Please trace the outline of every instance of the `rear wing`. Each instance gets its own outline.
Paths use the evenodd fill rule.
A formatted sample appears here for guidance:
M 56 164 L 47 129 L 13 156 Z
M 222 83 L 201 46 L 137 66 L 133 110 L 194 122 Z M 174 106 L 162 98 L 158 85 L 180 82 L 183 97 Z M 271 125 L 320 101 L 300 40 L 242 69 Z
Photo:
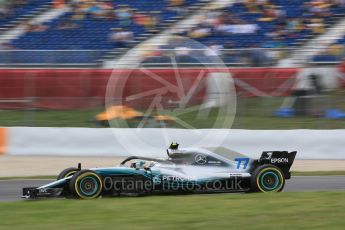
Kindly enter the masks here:
M 290 166 L 293 164 L 297 151 L 290 152 L 286 151 L 264 151 L 261 156 L 259 160 L 259 162 L 261 162 L 267 164 L 279 165 Z
M 295 159 L 297 152 L 298 151 L 287 152 L 289 151 L 264 151 L 261 156 L 260 159 L 254 162 L 254 168 L 255 168 L 260 165 L 267 164 L 275 165 L 276 166 L 282 170 L 284 174 L 286 179 L 289 179 L 291 176 L 290 169 Z

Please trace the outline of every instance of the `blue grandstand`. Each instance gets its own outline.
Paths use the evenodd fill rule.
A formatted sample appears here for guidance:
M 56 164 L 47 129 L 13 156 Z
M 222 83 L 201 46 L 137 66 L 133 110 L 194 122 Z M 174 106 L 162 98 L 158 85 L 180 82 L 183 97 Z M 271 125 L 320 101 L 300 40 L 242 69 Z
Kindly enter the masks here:
M 28 24 L 25 33 L 9 42 L 6 46 L 19 51 L 11 52 L 2 52 L 0 59 L 1 63 L 60 64 L 90 64 L 101 63 L 110 52 L 121 53 L 162 30 L 172 23 L 189 15 L 192 11 L 186 11 L 186 9 L 194 9 L 196 13 L 207 1 L 192 0 L 176 1 L 171 0 L 153 1 L 149 0 L 131 1 L 126 0 L 104 1 L 90 1 L 86 0 L 79 3 L 70 3 L 65 5 L 66 9 L 62 14 L 41 24 Z M 237 1 L 233 4 L 224 8 L 204 13 L 205 19 L 189 30 L 179 35 L 187 36 L 208 46 L 213 45 L 218 45 L 225 49 L 260 48 L 281 49 L 298 47 L 312 37 L 322 34 L 326 28 L 336 22 L 345 11 L 344 5 L 329 4 L 319 5 L 321 1 L 285 0 L 271 0 L 263 4 L 250 1 Z M 33 14 L 42 4 L 52 4 L 53 1 L 27 0 L 25 4 L 16 5 L 10 14 L 2 17 L 0 24 L 3 28 L 24 15 Z M 229 63 L 241 63 L 243 56 L 248 56 L 248 52 L 232 53 L 223 53 L 224 60 Z M 249 51 L 251 58 L 265 60 L 266 64 L 272 64 L 271 57 L 263 57 L 259 52 Z M 164 63 L 170 60 L 164 53 L 160 56 L 148 57 L 145 62 L 157 61 Z M 327 60 L 336 61 L 340 57 L 321 55 L 315 57 L 315 60 Z M 196 61 L 189 58 L 178 57 L 180 60 L 187 63 Z M 344 44 L 344 39 L 338 41 L 339 44 Z M 208 31 L 201 35 L 199 31 Z M 255 64 L 261 66 L 260 62 Z
M 20 4 L 16 4 L 16 0 L 11 0 L 13 1 L 8 1 L 8 3 L 2 8 L 8 13 L 2 13 L 1 17 L 0 18 L 0 26 L 6 26 L 6 24 L 9 24 L 21 17 L 36 12 L 38 8 L 45 4 L 51 4 L 53 0 L 26 0 L 24 5 L 23 3 Z

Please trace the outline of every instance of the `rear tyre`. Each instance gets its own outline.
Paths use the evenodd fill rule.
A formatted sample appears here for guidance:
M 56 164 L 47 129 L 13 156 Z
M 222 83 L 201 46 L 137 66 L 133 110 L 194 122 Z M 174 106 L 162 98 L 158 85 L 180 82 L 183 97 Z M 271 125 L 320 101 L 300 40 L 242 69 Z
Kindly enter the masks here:
M 283 189 L 285 185 L 285 178 L 283 172 L 277 167 L 273 165 L 263 165 L 258 167 L 253 173 L 251 180 L 251 191 L 256 192 L 265 192 L 263 193 L 272 192 L 281 192 Z
M 57 177 L 57 181 L 58 180 L 74 175 L 77 171 L 78 173 L 79 169 L 74 167 L 69 167 L 71 168 L 67 168 L 61 172 L 60 173 Z
M 76 198 L 81 199 L 94 199 L 98 198 L 101 194 L 103 190 L 103 185 L 101 177 L 95 172 L 91 170 L 83 170 L 78 172 L 74 175 L 70 181 L 69 187 L 70 191 Z

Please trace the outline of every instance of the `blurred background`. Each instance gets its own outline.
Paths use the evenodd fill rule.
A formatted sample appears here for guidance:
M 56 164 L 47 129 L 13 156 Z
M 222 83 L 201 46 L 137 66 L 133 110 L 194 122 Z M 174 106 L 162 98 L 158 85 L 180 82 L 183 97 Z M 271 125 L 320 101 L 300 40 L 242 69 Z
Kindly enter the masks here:
M 221 89 L 225 81 L 214 79 L 213 73 L 227 72 L 236 88 L 237 114 L 232 127 L 238 129 L 339 129 L 345 127 L 345 61 L 345 0 L 138 0 L 0 0 L 0 126 L 67 127 L 108 127 L 108 121 L 124 121 L 132 128 L 145 121 L 143 127 L 162 127 L 201 128 L 214 127 L 215 120 L 223 115 L 225 120 L 228 114 L 219 112 L 223 104 L 215 102 L 233 99 L 227 90 Z M 112 106 L 105 108 L 107 82 L 113 76 L 121 78 L 125 70 L 128 78 L 125 85 L 121 85 L 122 94 Z M 161 87 L 158 83 L 183 86 L 183 94 L 173 95 L 177 91 L 161 93 L 160 108 L 149 109 L 155 95 L 146 93 Z M 209 104 L 209 111 L 201 117 L 199 107 Z M 129 101 L 129 96 L 145 93 L 136 99 L 136 103 Z M 182 120 L 192 126 L 177 122 Z M 120 122 L 116 126 L 123 127 Z M 217 128 L 231 128 L 226 126 Z
M 293 229 L 345 229 L 336 226 L 344 225 L 344 192 L 302 193 L 304 191 L 344 189 L 345 166 L 344 156 L 345 116 L 345 0 L 0 0 L 0 212 L 2 217 L 0 229 L 28 229 L 32 226 L 48 229 L 62 229 L 59 224 L 63 223 L 69 229 L 108 229 L 115 225 L 122 229 L 154 229 L 158 226 L 173 229 L 180 227 L 216 229 L 227 225 L 261 229 L 274 226 Z M 172 142 L 178 142 L 181 147 L 222 147 L 258 160 L 263 151 L 298 151 L 297 158 L 293 165 L 293 177 L 287 191 L 300 191 L 300 193 L 284 193 L 278 196 L 229 196 L 225 195 L 209 196 L 168 197 L 110 200 L 89 203 L 66 201 L 15 203 L 1 202 L 20 199 L 22 187 L 35 187 L 49 182 L 45 180 L 24 180 L 16 178 L 55 178 L 62 169 L 82 164 L 82 168 L 107 167 L 120 163 L 130 155 L 167 158 L 165 150 Z M 298 177 L 294 175 L 318 175 L 314 178 Z M 338 175 L 335 177 L 318 177 L 321 175 Z

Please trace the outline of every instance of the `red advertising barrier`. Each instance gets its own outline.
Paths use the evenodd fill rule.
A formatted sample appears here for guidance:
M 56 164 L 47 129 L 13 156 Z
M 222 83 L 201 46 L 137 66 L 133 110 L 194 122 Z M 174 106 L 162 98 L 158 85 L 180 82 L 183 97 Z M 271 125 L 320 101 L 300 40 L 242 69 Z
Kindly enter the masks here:
M 143 98 L 141 102 L 135 102 L 133 105 L 147 106 L 154 95 L 139 95 L 143 93 L 165 88 L 166 92 L 161 96 L 172 101 L 177 101 L 181 99 L 175 87 L 182 83 L 184 92 L 188 92 L 201 78 L 201 87 L 193 97 L 193 103 L 199 103 L 202 99 L 205 93 L 205 80 L 209 73 L 216 72 L 230 72 L 234 80 L 237 92 L 241 93 L 248 96 L 283 96 L 288 94 L 292 87 L 298 69 L 292 68 L 249 68 L 247 69 L 181 69 L 177 70 L 171 69 L 151 69 L 117 70 L 79 69 L 4 69 L 0 70 L 0 108 L 20 108 L 65 109 L 92 108 L 97 106 L 104 105 L 104 101 L 108 82 L 110 78 L 115 79 L 117 84 L 114 88 L 115 95 L 109 95 L 112 97 L 119 97 L 119 93 L 122 89 L 121 98 L 127 98 L 132 95 L 136 95 Z M 131 104 L 131 99 L 124 103 Z

